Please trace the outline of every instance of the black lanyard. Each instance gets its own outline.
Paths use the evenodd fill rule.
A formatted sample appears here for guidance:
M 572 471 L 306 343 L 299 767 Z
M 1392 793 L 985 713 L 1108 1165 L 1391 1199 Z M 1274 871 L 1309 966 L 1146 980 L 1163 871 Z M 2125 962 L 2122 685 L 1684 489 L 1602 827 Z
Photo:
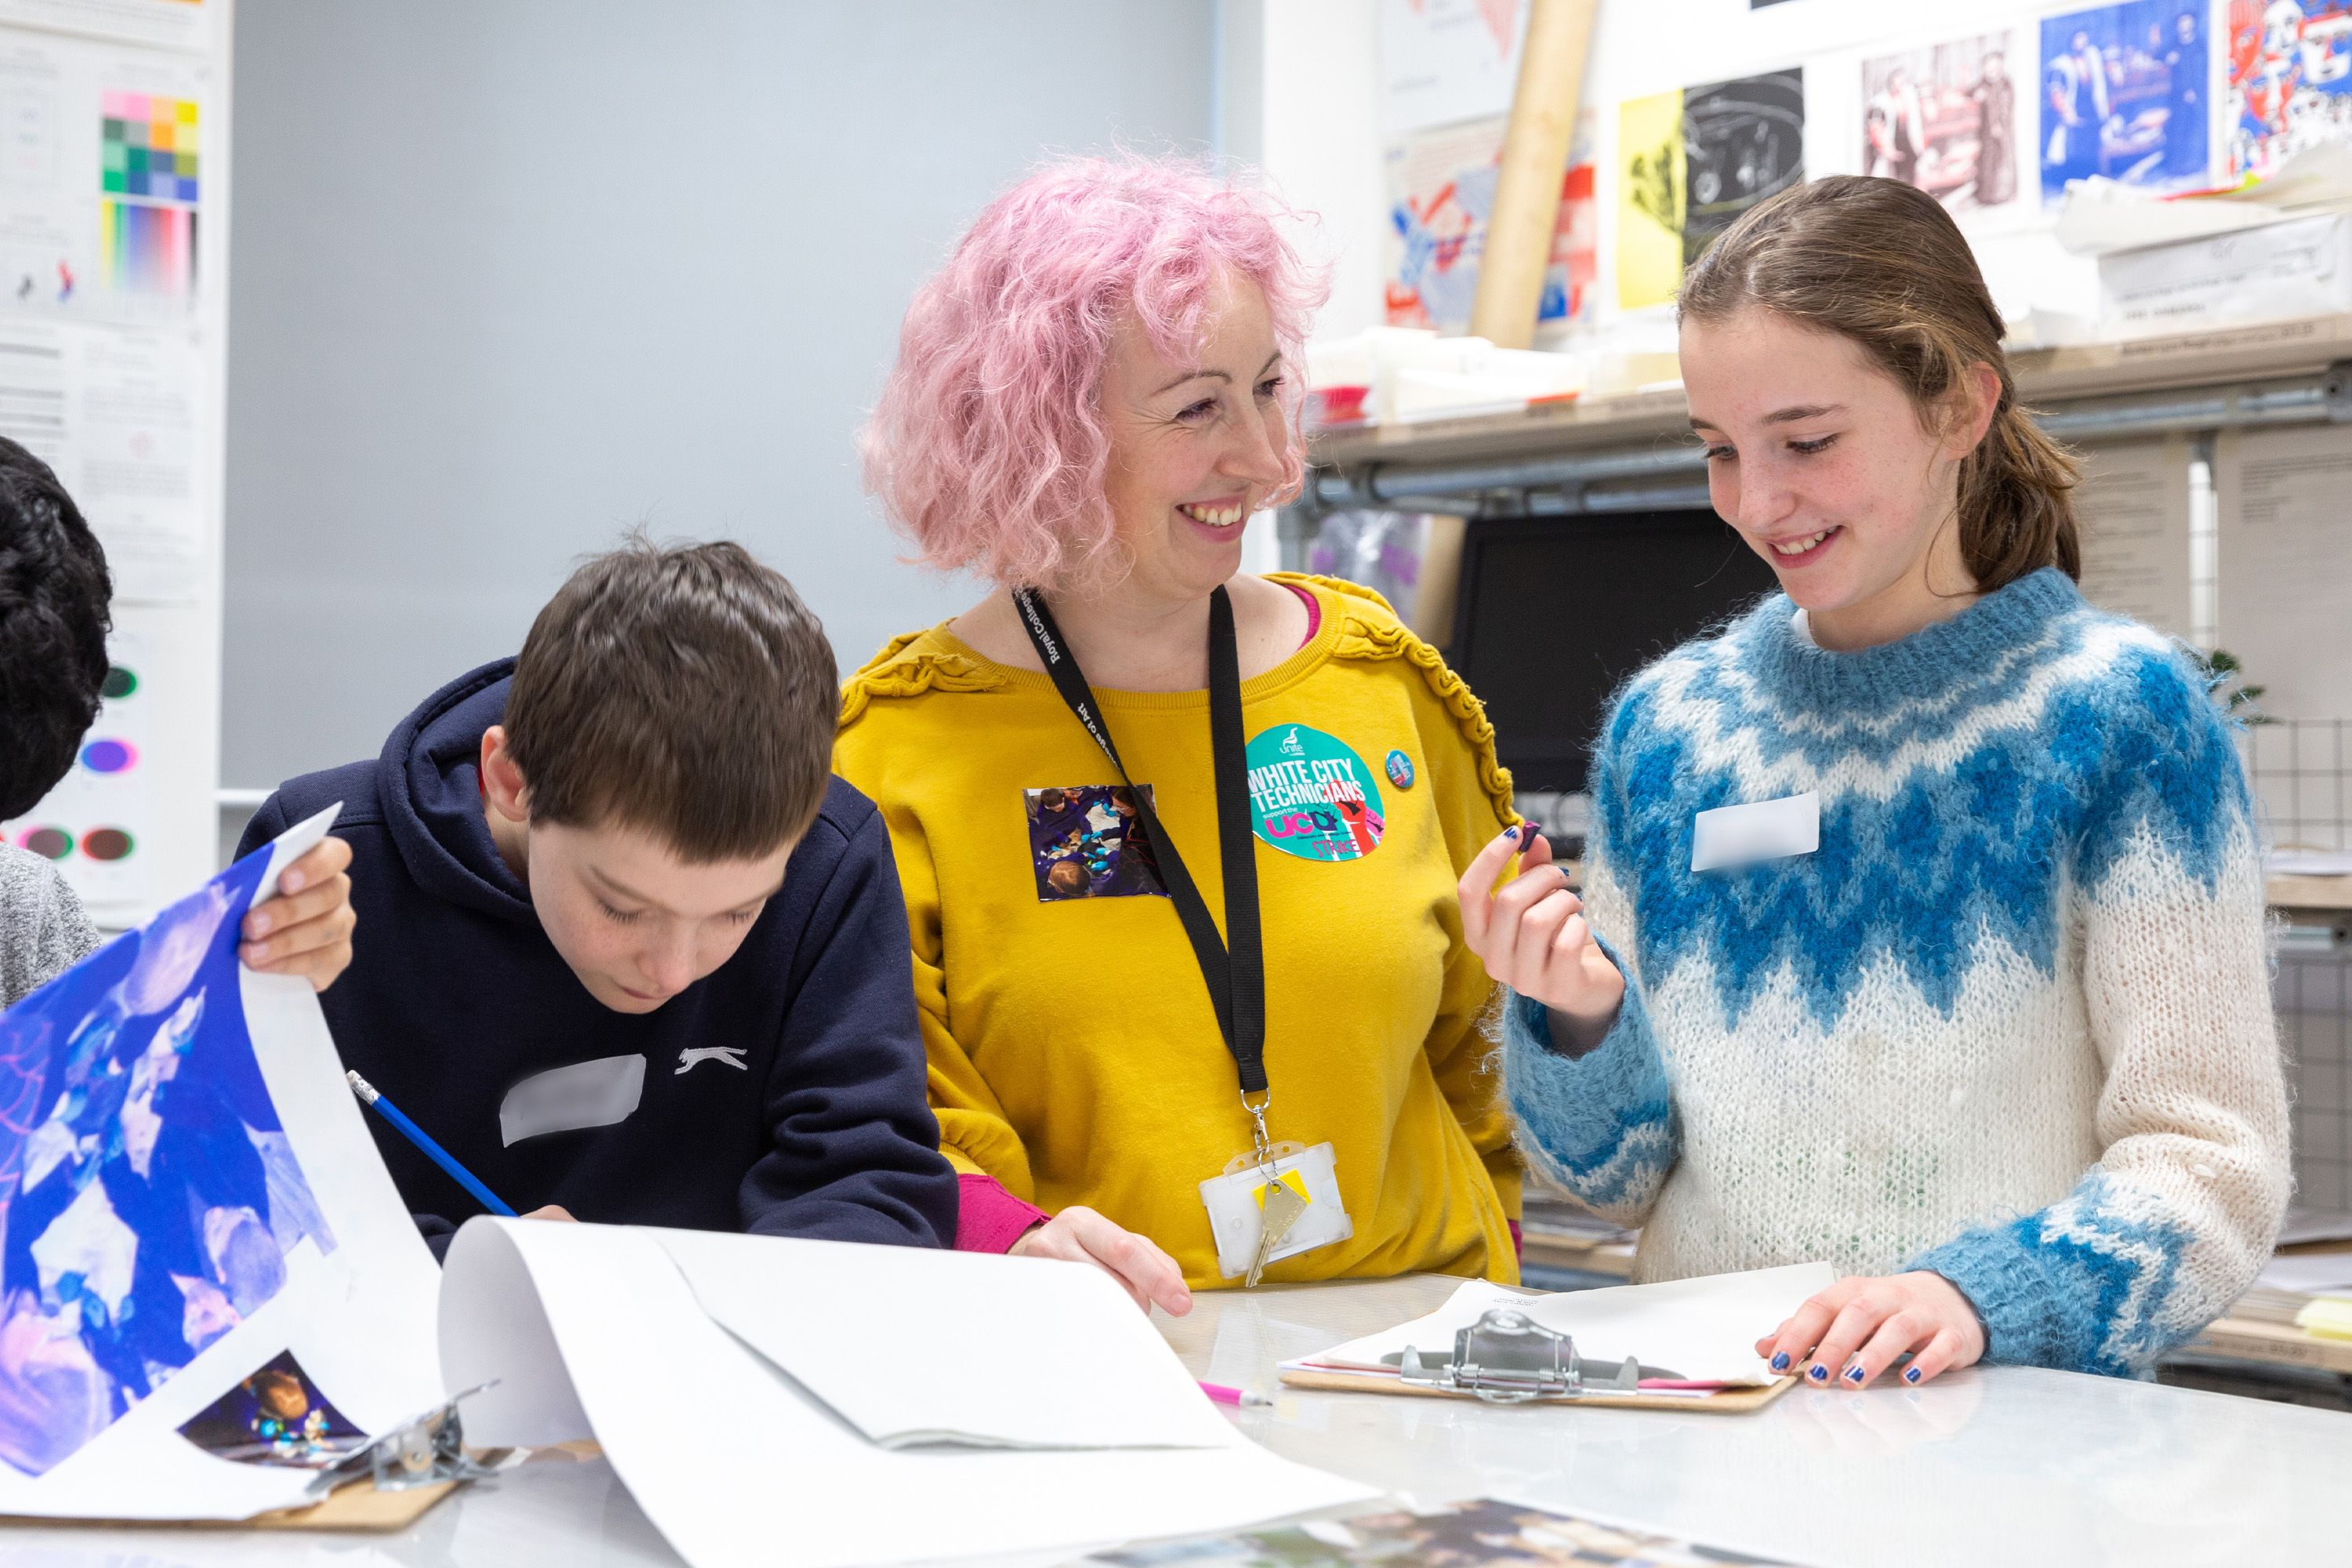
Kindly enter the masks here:
M 1127 784 L 1156 852 L 1164 884 L 1193 949 L 1226 1043 L 1236 1063 L 1245 1105 L 1260 1121 L 1271 1096 L 1264 1065 L 1265 984 L 1255 861 L 1245 760 L 1236 633 L 1229 596 L 1222 585 L 1211 595 L 1208 644 L 1212 758 L 1226 917 L 1224 939 L 1147 794 L 1130 780 L 1082 671 L 1043 599 L 1032 590 L 1015 589 L 1013 597 L 1030 637 L 1058 692 Z

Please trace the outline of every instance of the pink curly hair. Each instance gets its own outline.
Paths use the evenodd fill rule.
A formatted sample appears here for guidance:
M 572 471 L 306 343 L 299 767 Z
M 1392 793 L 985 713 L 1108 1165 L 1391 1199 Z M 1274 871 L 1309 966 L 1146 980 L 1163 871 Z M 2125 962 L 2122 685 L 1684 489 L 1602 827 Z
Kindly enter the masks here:
M 1224 274 L 1251 279 L 1263 290 L 1283 360 L 1286 480 L 1276 500 L 1295 493 L 1303 473 L 1299 352 L 1325 285 L 1278 231 L 1291 211 L 1268 194 L 1220 179 L 1188 159 L 1063 160 L 1041 169 L 997 198 L 977 218 L 945 267 L 919 288 L 902 322 L 898 356 L 878 404 L 858 437 L 866 483 L 930 567 L 971 570 L 999 584 L 1085 591 L 1117 580 L 1129 565 L 1105 494 L 1110 445 L 1097 403 L 1115 330 L 1131 309 L 1159 352 L 1178 362 L 1199 348 L 1205 310 Z

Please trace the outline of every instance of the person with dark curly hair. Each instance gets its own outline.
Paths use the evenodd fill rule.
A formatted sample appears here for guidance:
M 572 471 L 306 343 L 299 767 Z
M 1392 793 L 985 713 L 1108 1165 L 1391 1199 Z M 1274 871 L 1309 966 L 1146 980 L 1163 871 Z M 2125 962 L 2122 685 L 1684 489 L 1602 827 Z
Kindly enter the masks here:
M 0 821 L 30 812 L 71 768 L 86 731 L 97 717 L 109 662 L 110 576 L 100 542 L 48 466 L 15 441 L 0 438 Z M 303 975 L 322 991 L 349 963 L 353 922 L 348 878 L 349 847 L 331 837 L 289 866 L 280 880 L 281 894 L 247 915 L 241 957 L 257 970 Z M 100 939 L 65 879 L 49 860 L 16 846 L 0 841 L 0 1005 L 11 1005 L 96 949 Z

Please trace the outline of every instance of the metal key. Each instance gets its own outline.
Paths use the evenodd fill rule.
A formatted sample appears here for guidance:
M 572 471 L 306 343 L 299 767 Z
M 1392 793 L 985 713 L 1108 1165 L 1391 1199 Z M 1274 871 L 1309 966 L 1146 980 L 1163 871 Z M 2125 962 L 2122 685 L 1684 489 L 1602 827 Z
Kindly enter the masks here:
M 1261 1233 L 1256 1251 L 1244 1280 L 1244 1289 L 1253 1288 L 1258 1283 L 1271 1254 L 1307 1210 L 1309 1202 L 1278 1180 L 1268 1186 L 1263 1206 Z

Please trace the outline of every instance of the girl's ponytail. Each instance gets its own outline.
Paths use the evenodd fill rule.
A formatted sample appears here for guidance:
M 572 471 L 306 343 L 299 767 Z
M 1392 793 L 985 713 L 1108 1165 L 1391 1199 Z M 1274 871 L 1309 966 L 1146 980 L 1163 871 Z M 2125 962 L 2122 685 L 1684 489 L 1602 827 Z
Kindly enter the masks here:
M 1962 558 L 1980 591 L 1990 593 L 2044 566 L 2056 565 L 2072 579 L 2081 575 L 2080 541 L 2070 492 L 2079 479 L 2079 467 L 2068 452 L 2038 426 L 2016 405 L 2004 371 L 2001 399 L 1985 437 L 1961 465 L 1958 501 Z

